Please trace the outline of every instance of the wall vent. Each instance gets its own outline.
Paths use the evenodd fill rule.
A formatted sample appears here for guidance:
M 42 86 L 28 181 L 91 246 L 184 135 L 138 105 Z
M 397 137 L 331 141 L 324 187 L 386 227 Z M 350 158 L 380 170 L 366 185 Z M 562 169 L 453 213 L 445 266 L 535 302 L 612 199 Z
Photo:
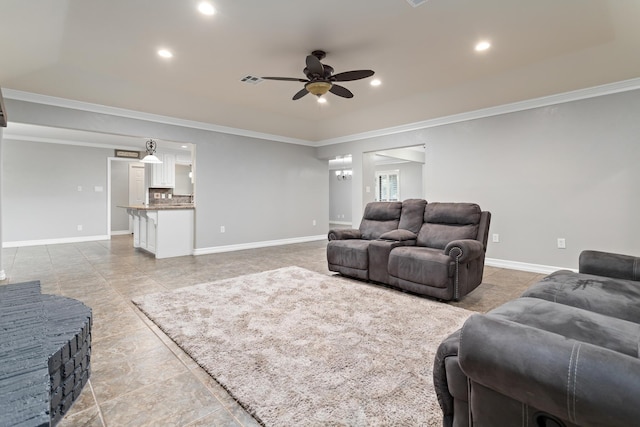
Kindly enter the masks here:
M 261 83 L 264 80 L 260 77 L 252 76 L 253 75 L 248 75 L 244 77 L 239 81 L 246 83 L 255 84 L 253 85 Z
M 417 7 L 427 2 L 429 0 L 407 0 L 408 3 L 414 7 Z

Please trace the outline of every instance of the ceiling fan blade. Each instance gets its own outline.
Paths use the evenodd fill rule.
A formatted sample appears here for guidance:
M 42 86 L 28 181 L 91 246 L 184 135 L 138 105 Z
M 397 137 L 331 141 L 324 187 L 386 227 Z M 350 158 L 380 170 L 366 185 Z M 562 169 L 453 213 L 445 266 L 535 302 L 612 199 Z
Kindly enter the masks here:
M 366 78 L 374 75 L 374 71 L 370 70 L 355 70 L 353 71 L 349 71 L 336 74 L 332 76 L 332 80 L 337 81 L 352 81 Z
M 301 82 L 305 83 L 309 81 L 305 79 L 296 78 L 282 77 L 261 77 L 262 79 L 267 80 L 289 81 Z
M 304 88 L 298 92 L 293 96 L 292 100 L 296 100 L 301 98 L 307 94 L 309 93 L 306 88 Z
M 351 98 L 354 96 L 353 93 L 346 88 L 342 86 L 334 84 L 333 84 L 329 91 L 334 94 L 341 97 L 347 98 Z
M 324 68 L 322 64 L 318 58 L 313 55 L 308 55 L 306 58 L 306 66 L 309 74 L 313 75 L 324 76 Z

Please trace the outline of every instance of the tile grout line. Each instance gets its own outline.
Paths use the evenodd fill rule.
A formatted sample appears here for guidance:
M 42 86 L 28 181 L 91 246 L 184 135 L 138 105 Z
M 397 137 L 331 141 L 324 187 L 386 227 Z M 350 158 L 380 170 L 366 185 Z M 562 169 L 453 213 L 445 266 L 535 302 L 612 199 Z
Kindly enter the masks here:
M 90 380 L 89 380 L 88 384 L 89 384 L 92 395 L 97 409 L 98 415 L 102 424 L 103 427 L 107 427 L 107 425 L 104 419 L 102 409 L 98 403 L 98 401 L 97 396 L 96 396 Z

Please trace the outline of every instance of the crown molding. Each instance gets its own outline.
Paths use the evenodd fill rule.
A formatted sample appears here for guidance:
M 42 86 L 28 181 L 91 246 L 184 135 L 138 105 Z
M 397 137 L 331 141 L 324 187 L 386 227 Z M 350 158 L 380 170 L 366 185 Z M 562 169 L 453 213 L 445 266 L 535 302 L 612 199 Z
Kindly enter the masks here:
M 640 89 L 640 78 L 636 78 L 618 82 L 557 94 L 476 110 L 398 126 L 318 141 L 316 146 L 325 146 L 384 136 L 456 123 L 471 120 L 483 118 L 553 105 L 639 89 Z
M 640 89 L 640 77 L 622 81 L 511 103 L 412 123 L 313 142 L 312 141 L 218 125 L 114 107 L 67 99 L 4 88 L 3 92 L 5 99 L 10 99 L 115 116 L 173 125 L 183 127 L 217 132 L 234 135 L 306 146 L 317 147 L 332 145 L 412 131 L 521 111 L 628 91 Z
M 71 109 L 95 113 L 153 122 L 183 127 L 254 138 L 307 146 L 315 146 L 316 144 L 310 141 L 306 140 L 236 128 L 189 120 L 126 109 L 79 101 L 5 88 L 3 89 L 4 97 L 8 99 Z

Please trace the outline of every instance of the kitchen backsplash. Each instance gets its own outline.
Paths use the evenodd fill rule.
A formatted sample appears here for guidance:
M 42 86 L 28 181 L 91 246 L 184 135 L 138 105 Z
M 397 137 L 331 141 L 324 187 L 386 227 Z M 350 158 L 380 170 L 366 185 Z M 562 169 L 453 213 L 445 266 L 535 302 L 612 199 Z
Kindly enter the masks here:
M 149 188 L 149 205 L 168 205 L 189 203 L 193 202 L 191 195 L 173 195 L 173 190 L 169 188 Z

